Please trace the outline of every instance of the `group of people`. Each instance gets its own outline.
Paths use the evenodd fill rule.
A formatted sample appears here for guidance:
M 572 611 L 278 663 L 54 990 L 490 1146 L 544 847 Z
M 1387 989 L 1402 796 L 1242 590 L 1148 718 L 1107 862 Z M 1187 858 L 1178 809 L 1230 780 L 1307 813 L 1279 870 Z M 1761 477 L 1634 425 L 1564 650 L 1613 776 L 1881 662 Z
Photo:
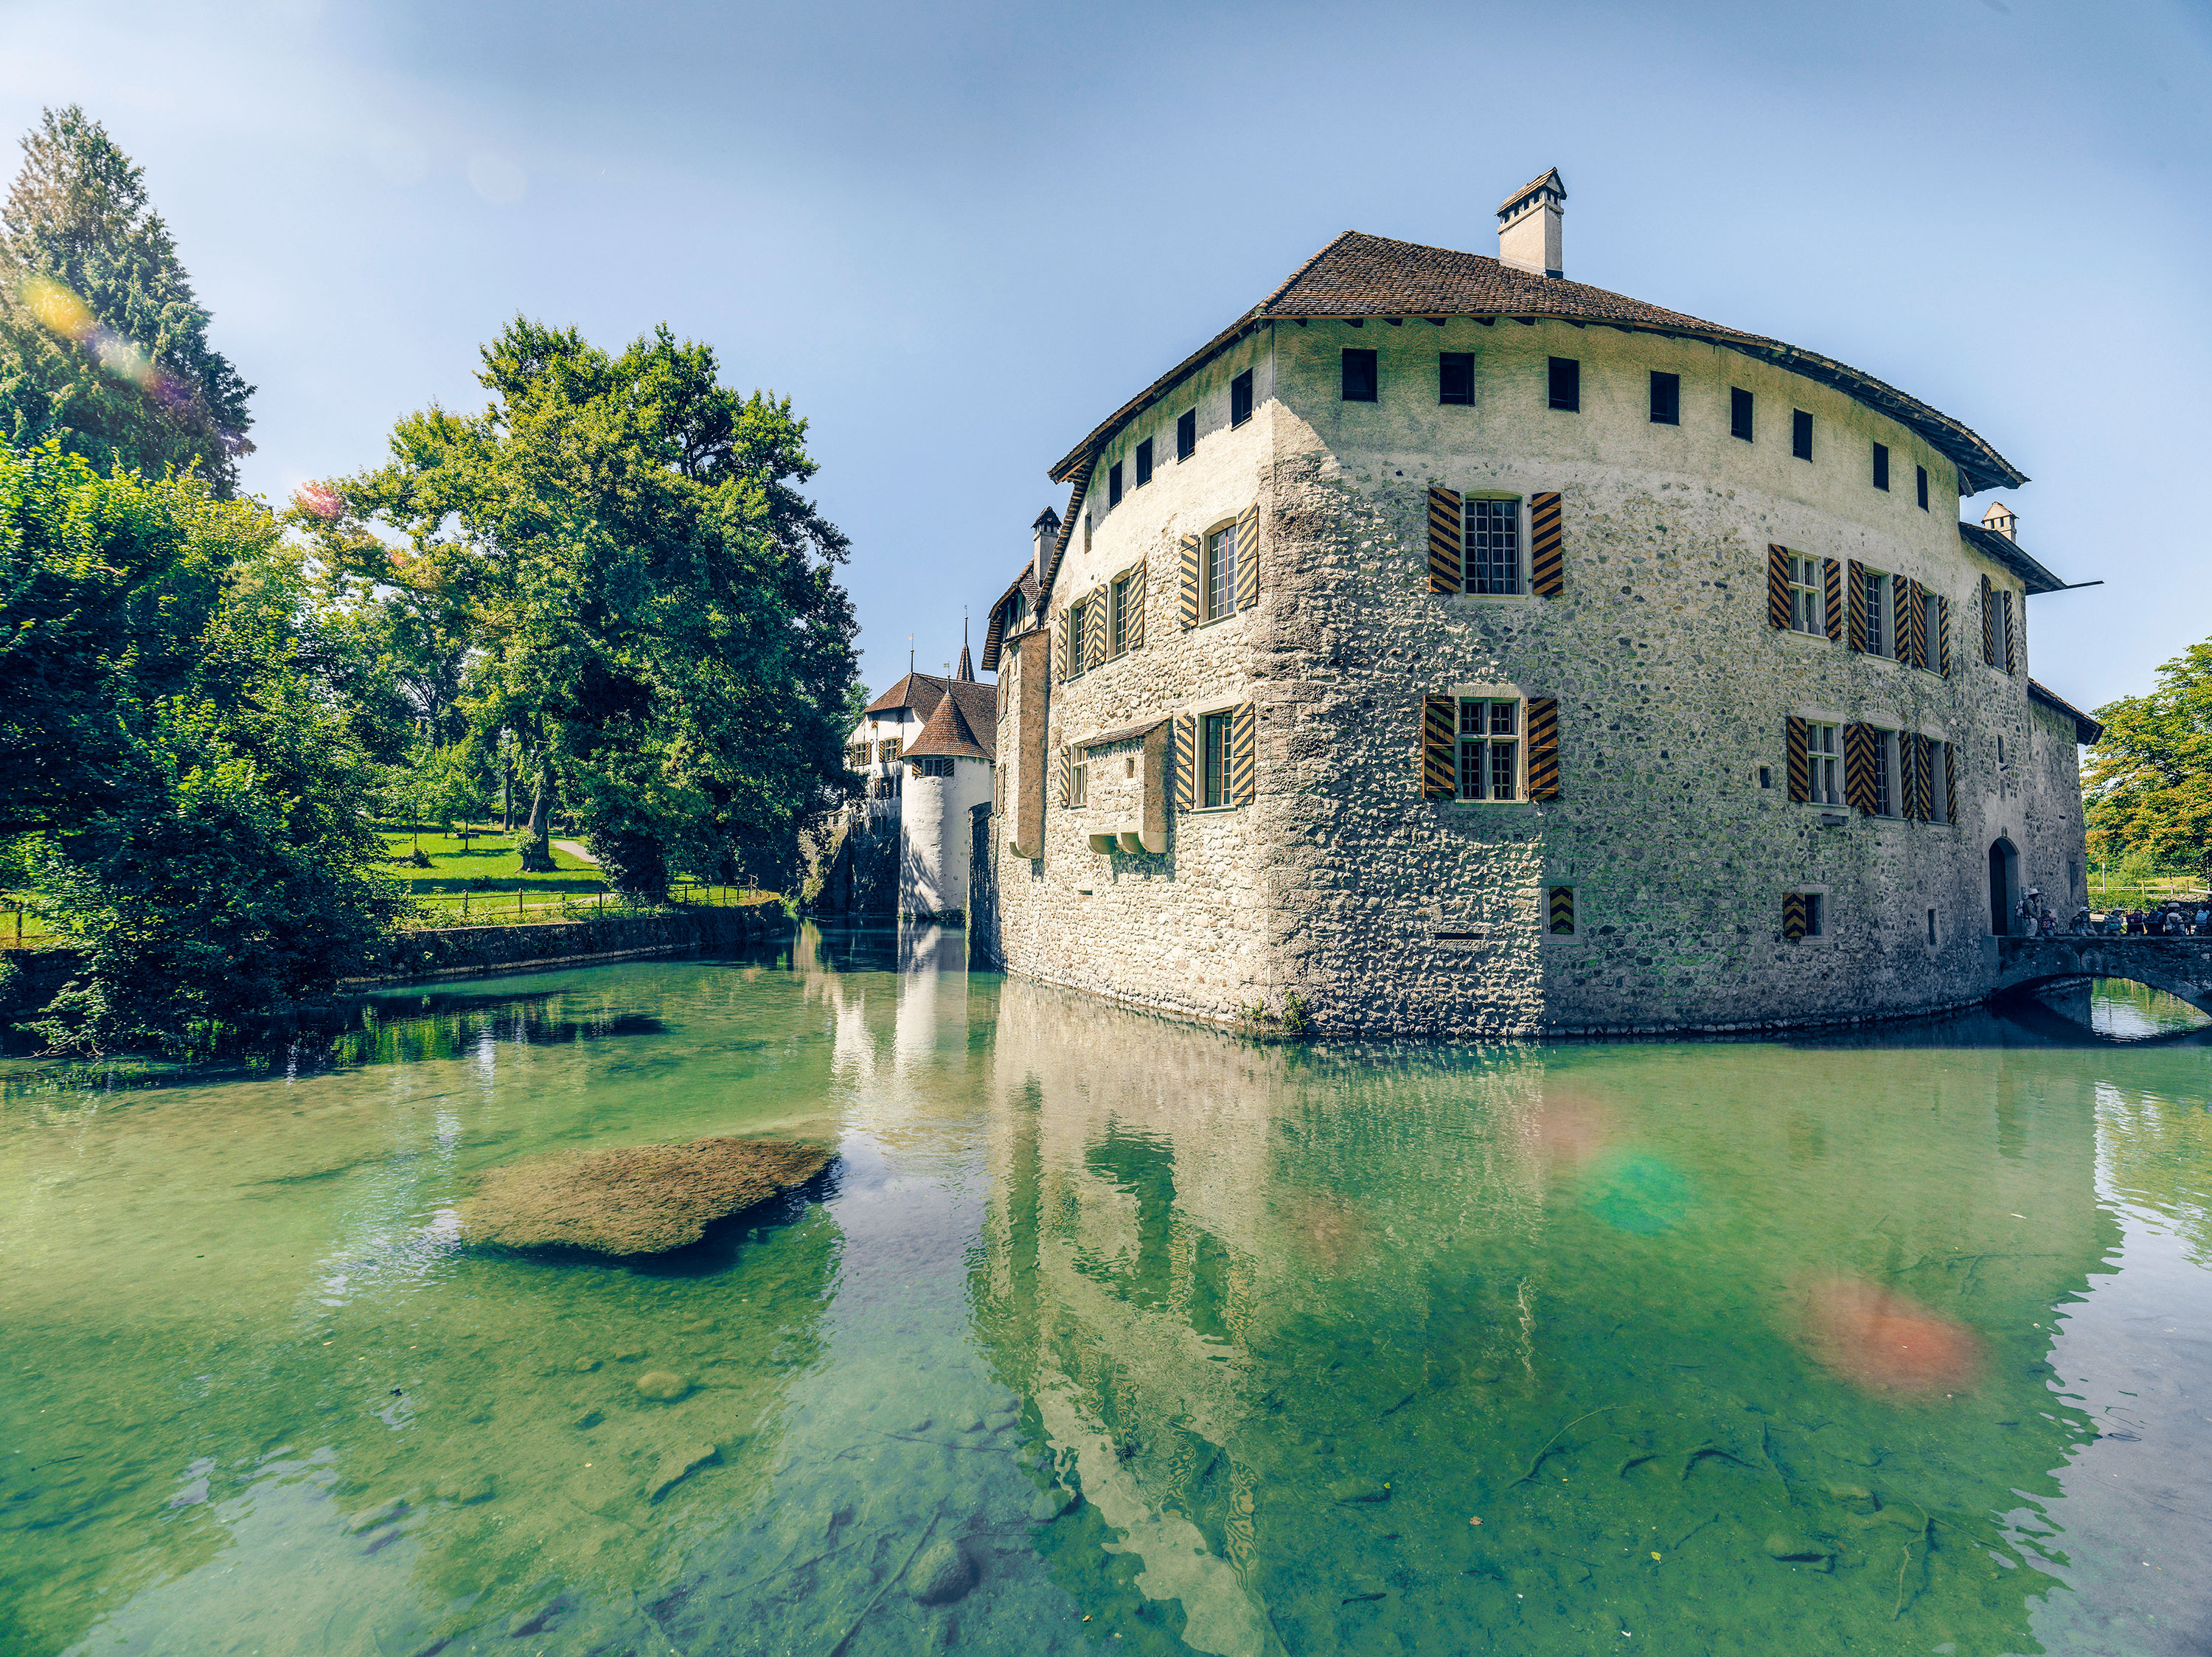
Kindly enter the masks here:
M 2094 918 L 2086 903 L 2078 908 L 2068 929 L 2074 935 L 2197 936 L 2212 935 L 2212 894 L 2189 903 L 2176 898 L 2147 910 L 2109 910 L 2100 920 Z M 2033 888 L 2021 900 L 2017 912 L 2028 935 L 2056 936 L 2060 929 L 2057 916 Z

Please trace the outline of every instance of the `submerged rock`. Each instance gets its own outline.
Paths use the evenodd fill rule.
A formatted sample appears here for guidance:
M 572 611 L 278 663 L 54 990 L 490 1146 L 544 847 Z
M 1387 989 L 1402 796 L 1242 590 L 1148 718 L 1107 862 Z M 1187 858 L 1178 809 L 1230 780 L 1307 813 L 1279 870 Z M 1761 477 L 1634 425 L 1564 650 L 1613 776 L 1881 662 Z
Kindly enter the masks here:
M 683 1398 L 690 1389 L 690 1383 L 683 1377 L 671 1371 L 653 1370 L 641 1375 L 635 1383 L 638 1392 L 648 1398 L 661 1401 L 670 1401 Z
M 662 1456 L 648 1488 L 648 1501 L 658 1502 L 665 1492 L 697 1469 L 720 1459 L 719 1446 L 702 1442 L 678 1447 Z
M 805 1183 L 828 1164 L 830 1153 L 819 1147 L 786 1142 L 711 1137 L 678 1145 L 635 1146 L 587 1154 L 548 1157 L 490 1169 L 460 1213 L 460 1232 L 468 1240 L 520 1249 L 564 1246 L 616 1256 L 659 1253 L 700 1240 L 707 1225 Z
M 916 1559 L 910 1573 L 911 1595 L 917 1603 L 934 1605 L 951 1603 L 964 1596 L 974 1586 L 976 1575 L 975 1564 L 957 1541 L 946 1540 L 935 1543 Z

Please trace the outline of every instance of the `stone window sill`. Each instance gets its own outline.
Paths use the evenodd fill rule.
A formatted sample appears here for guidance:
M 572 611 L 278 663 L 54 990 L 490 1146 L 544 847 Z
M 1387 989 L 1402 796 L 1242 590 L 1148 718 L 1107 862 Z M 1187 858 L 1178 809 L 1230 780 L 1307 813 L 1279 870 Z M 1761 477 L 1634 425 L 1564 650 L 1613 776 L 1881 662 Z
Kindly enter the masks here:
M 1540 803 L 1532 800 L 1484 801 L 1452 799 L 1431 802 L 1438 805 L 1468 812 L 1501 811 L 1504 812 L 1531 811 Z
M 1441 595 L 1451 600 L 1480 606 L 1499 605 L 1504 606 L 1528 605 L 1536 602 L 1536 595 L 1530 594 L 1478 594 L 1463 592 Z

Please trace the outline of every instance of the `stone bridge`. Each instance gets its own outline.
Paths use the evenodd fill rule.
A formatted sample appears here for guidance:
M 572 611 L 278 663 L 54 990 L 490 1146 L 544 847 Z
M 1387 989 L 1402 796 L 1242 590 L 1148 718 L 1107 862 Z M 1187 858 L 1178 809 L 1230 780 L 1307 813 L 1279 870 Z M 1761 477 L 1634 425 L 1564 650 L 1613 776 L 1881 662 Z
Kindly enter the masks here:
M 2087 977 L 2106 977 L 2132 980 L 2178 997 L 2206 1012 L 2212 1013 L 2212 937 L 2118 936 L 2115 937 L 2063 935 L 2055 937 L 1999 937 L 1990 940 L 1996 947 L 1998 972 L 1992 998 L 2027 990 L 2055 981 Z

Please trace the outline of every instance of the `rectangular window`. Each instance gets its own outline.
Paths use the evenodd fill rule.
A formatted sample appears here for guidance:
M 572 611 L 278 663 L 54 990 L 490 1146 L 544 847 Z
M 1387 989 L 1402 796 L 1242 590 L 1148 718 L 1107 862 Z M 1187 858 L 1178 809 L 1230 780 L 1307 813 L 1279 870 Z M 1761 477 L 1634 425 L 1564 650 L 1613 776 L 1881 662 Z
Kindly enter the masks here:
M 1469 405 L 1473 404 L 1474 359 L 1473 354 L 1444 352 L 1439 354 L 1439 403 L 1445 405 Z
M 1254 397 L 1253 371 L 1249 369 L 1232 379 L 1231 386 L 1231 423 L 1233 429 L 1252 417 Z
M 1206 536 L 1201 609 L 1203 618 L 1209 621 L 1230 615 L 1235 604 L 1237 549 L 1237 526 L 1232 522 L 1210 533 Z
M 1803 894 L 1805 904 L 1805 935 L 1814 937 L 1826 935 L 1825 893 L 1809 892 Z
M 1341 395 L 1343 400 L 1377 401 L 1377 352 L 1370 349 L 1344 349 L 1341 353 Z
M 1874 734 L 1871 752 L 1873 769 L 1872 787 L 1875 814 L 1886 817 L 1897 816 L 1897 744 L 1895 733 L 1877 730 Z
M 1948 744 L 1940 740 L 1930 740 L 1926 745 L 1929 758 L 1929 787 L 1925 808 L 1930 821 L 1948 822 L 1950 782 L 1947 763 Z
M 1929 671 L 1940 673 L 1942 670 L 1942 599 L 1937 594 L 1923 591 L 1921 600 L 1927 659 L 1923 665 Z
M 1929 509 L 1929 475 L 1925 467 L 1916 466 L 1916 484 L 1917 504 L 1920 509 L 1925 511 Z
M 1456 798 L 1470 801 L 1510 801 L 1518 798 L 1520 702 L 1516 699 L 1462 698 L 1459 710 Z
M 1576 924 L 1573 887 L 1559 886 L 1548 889 L 1548 930 L 1553 935 L 1572 935 L 1576 930 Z
M 1810 635 L 1825 636 L 1826 630 L 1823 601 L 1821 563 L 1818 557 L 1791 555 L 1789 563 L 1789 576 L 1792 630 Z
M 1176 428 L 1176 457 L 1178 462 L 1188 460 L 1194 454 L 1196 444 L 1196 411 L 1193 409 L 1178 417 Z
M 1517 535 L 1520 503 L 1517 500 L 1469 499 L 1465 502 L 1465 578 L 1463 590 L 1472 594 L 1510 594 L 1522 593 Z
M 1748 442 L 1754 441 L 1753 424 L 1753 393 L 1741 388 L 1730 388 L 1730 429 L 1732 436 Z
M 1650 375 L 1650 421 L 1655 423 L 1680 424 L 1680 376 L 1674 374 L 1653 371 Z
M 846 762 L 849 769 L 858 770 L 865 768 L 869 763 L 870 745 L 865 741 L 848 745 L 846 752 Z
M 1148 438 L 1137 444 L 1134 455 L 1134 486 L 1140 487 L 1146 485 L 1152 478 L 1153 469 L 1153 441 Z
M 1838 807 L 1844 805 L 1843 766 L 1839 726 L 1832 723 L 1807 722 L 1807 743 L 1809 780 L 1809 801 L 1814 804 Z
M 944 778 L 954 776 L 955 760 L 950 756 L 925 756 L 908 762 L 911 769 L 916 776 Z
M 884 739 L 878 744 L 878 755 L 879 762 L 886 765 L 895 763 L 899 758 L 902 746 L 902 738 Z
M 1231 739 L 1231 716 L 1225 712 L 1204 715 L 1200 720 L 1200 745 L 1203 776 L 1202 796 L 1205 807 L 1211 808 L 1229 805 L 1229 746 Z
M 1128 619 L 1127 610 L 1132 577 L 1126 575 L 1114 579 L 1109 590 L 1109 650 L 1110 655 L 1118 656 L 1127 649 Z
M 1578 360 L 1553 356 L 1549 359 L 1548 378 L 1549 407 L 1554 410 L 1578 411 L 1580 405 L 1580 365 Z
M 1886 491 L 1890 489 L 1889 472 L 1889 451 L 1887 446 L 1878 442 L 1872 447 L 1872 482 L 1876 489 Z
M 1123 474 L 1121 463 L 1117 460 L 1109 466 L 1108 473 L 1108 506 L 1109 510 L 1119 504 L 1123 496 Z
M 1086 804 L 1087 795 L 1088 764 L 1086 759 L 1072 765 L 1069 775 L 1068 803 L 1071 807 L 1081 807 Z
M 1807 411 L 1797 410 L 1792 412 L 1792 452 L 1794 458 L 1809 461 L 1813 460 L 1813 417 Z
M 1884 656 L 1894 655 L 1894 631 L 1890 599 L 1890 576 L 1862 568 L 1862 606 L 1866 652 Z

